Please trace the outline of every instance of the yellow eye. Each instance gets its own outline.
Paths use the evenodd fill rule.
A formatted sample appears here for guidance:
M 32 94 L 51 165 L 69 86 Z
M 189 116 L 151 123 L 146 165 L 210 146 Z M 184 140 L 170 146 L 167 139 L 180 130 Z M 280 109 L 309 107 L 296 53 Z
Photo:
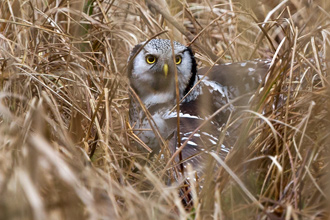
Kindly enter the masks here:
M 146 61 L 148 64 L 152 64 L 156 62 L 157 58 L 155 56 L 151 55 L 147 55 L 146 57 Z
M 182 60 L 182 57 L 179 55 L 178 54 L 175 58 L 176 65 L 177 65 L 181 64 Z

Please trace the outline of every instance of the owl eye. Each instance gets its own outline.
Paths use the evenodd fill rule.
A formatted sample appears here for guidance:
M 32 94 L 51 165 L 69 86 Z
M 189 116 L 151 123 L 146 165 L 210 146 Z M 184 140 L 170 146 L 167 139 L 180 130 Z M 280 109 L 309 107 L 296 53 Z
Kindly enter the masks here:
M 178 54 L 175 58 L 176 65 L 177 65 L 181 64 L 182 60 L 182 57 L 179 55 Z
M 146 61 L 148 64 L 152 64 L 156 62 L 157 58 L 155 56 L 151 55 L 147 55 L 146 57 Z

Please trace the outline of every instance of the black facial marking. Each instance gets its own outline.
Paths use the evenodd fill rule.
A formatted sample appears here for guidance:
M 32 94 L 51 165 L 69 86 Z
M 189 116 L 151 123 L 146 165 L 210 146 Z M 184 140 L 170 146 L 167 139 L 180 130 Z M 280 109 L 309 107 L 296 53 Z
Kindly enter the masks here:
M 138 51 L 139 51 L 142 46 L 142 44 L 139 44 L 135 46 L 132 50 L 129 57 L 128 63 L 127 74 L 128 72 L 128 77 L 131 77 L 133 65 L 133 61 L 136 56 Z
M 195 58 L 191 49 L 192 48 L 187 47 L 187 49 L 182 52 L 188 51 L 192 60 L 191 60 L 192 65 L 192 69 L 191 70 L 192 74 L 188 84 L 186 88 L 185 87 L 184 95 L 186 95 L 194 85 L 195 84 L 195 80 L 197 72 L 197 64 Z

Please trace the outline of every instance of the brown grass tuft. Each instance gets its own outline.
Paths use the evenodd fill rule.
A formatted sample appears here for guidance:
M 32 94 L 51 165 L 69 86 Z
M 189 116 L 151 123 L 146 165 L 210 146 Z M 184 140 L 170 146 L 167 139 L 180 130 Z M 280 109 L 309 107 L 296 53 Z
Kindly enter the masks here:
M 245 1 L 241 0 L 193 1 L 153 1 L 111 0 L 67 1 L 9 0 L 0 3 L 0 219 L 222 219 L 328 219 L 328 197 L 329 122 L 330 96 L 328 71 L 330 46 L 330 3 L 326 0 L 304 1 L 297 0 L 283 1 Z M 232 62 L 260 58 L 273 60 L 265 85 L 254 97 L 251 108 L 239 117 L 244 121 L 237 141 L 222 167 L 208 175 L 200 194 L 197 186 L 191 186 L 194 204 L 189 208 L 183 206 L 178 191 L 182 183 L 167 186 L 164 168 L 168 158 L 160 161 L 154 160 L 131 143 L 133 135 L 127 123 L 129 89 L 126 73 L 127 59 L 133 46 L 164 31 L 160 38 L 169 38 L 172 33 L 176 40 L 193 47 L 199 66 L 210 66 L 217 62 Z M 222 163 L 216 155 L 211 155 Z

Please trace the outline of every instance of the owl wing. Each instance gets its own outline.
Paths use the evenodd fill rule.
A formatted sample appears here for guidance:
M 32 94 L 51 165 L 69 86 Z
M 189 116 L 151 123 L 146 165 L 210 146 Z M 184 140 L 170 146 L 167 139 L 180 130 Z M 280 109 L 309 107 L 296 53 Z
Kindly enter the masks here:
M 181 143 L 184 147 L 181 154 L 181 159 L 177 155 L 176 162 L 185 164 L 188 162 L 192 163 L 197 170 L 202 167 L 201 165 L 206 159 L 208 153 L 213 151 L 219 153 L 220 157 L 225 158 L 239 133 L 239 122 L 227 130 L 224 144 L 219 142 L 219 137 L 221 134 L 221 128 L 226 124 L 230 114 L 237 112 L 236 106 L 247 105 L 250 98 L 263 81 L 269 69 L 270 60 L 258 61 L 250 61 L 238 63 L 224 64 L 218 65 L 211 68 L 202 68 L 199 72 L 200 77 L 207 73 L 207 77 L 202 80 L 200 94 L 193 100 L 181 104 L 180 109 L 180 133 Z M 178 149 L 177 130 L 175 130 L 170 137 L 169 146 L 173 154 Z M 242 100 L 231 105 L 230 101 L 243 95 Z M 170 119 L 172 124 L 176 122 L 176 116 Z M 201 124 L 205 125 L 198 129 Z M 214 115 L 214 117 L 209 116 Z
M 255 92 L 256 90 L 263 81 L 269 69 L 270 65 L 270 60 L 255 60 L 253 61 L 249 61 L 233 63 L 229 63 L 217 65 L 213 67 L 209 67 L 201 68 L 198 72 L 199 75 L 202 76 L 206 75 L 206 80 L 216 83 L 227 89 L 228 93 L 229 99 L 233 99 L 246 94 Z

